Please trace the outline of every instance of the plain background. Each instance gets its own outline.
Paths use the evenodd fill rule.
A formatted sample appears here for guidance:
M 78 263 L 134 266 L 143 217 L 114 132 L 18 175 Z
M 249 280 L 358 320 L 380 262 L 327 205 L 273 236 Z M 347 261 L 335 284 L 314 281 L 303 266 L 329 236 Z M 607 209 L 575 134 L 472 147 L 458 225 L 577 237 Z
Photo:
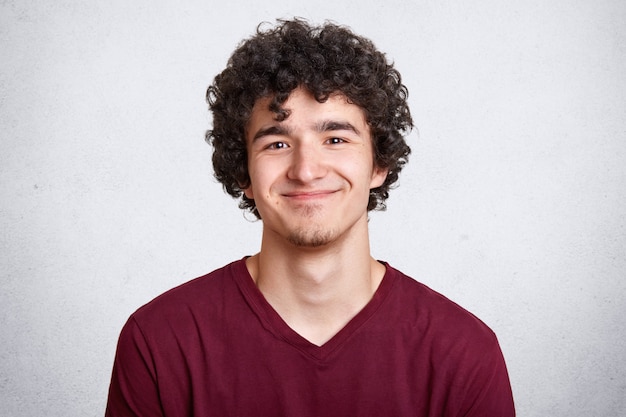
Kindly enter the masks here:
M 473 311 L 497 332 L 507 361 L 519 416 L 619 416 L 626 410 L 626 5 L 618 0 L 449 1 L 309 1 L 300 6 L 259 1 L 0 1 L 0 274 L 0 416 L 102 416 L 117 337 L 128 315 L 160 292 L 258 250 L 261 224 L 248 221 L 212 177 L 209 146 L 203 140 L 210 121 L 204 100 L 205 89 L 241 39 L 250 35 L 260 21 L 300 15 L 318 23 L 331 18 L 370 38 L 395 62 L 407 85 L 417 130 L 409 136 L 413 156 L 384 212 L 371 215 L 372 253 Z

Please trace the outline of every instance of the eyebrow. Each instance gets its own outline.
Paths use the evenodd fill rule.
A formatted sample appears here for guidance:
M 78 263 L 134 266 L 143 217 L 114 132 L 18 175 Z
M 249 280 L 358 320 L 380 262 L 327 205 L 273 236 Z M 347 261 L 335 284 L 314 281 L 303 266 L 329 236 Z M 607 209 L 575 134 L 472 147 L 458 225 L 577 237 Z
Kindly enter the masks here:
M 278 125 L 273 125 L 259 130 L 256 132 L 252 139 L 253 142 L 262 137 L 267 136 L 274 135 L 281 136 L 285 136 L 289 134 L 290 130 L 284 126 Z
M 340 130 L 350 131 L 358 135 L 361 133 L 350 123 L 346 121 L 325 120 L 315 125 L 315 130 L 320 133 L 331 131 L 342 131 Z
M 324 120 L 315 124 L 313 128 L 316 132 L 320 133 L 332 131 L 350 131 L 358 135 L 360 134 L 359 130 L 350 123 L 346 121 L 328 120 Z M 262 137 L 272 135 L 283 136 L 287 136 L 291 133 L 291 129 L 283 125 L 274 125 L 260 129 L 255 133 L 252 139 L 253 142 Z

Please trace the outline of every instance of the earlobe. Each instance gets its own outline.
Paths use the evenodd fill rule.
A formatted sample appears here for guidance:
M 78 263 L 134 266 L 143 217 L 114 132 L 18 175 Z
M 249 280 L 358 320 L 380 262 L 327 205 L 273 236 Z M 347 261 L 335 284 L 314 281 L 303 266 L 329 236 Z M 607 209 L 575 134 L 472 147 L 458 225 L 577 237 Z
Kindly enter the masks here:
M 251 185 L 248 186 L 248 187 L 243 190 L 245 197 L 247 197 L 249 199 L 254 199 L 254 197 Z
M 383 168 L 375 167 L 373 172 L 372 177 L 370 184 L 370 189 L 373 189 L 381 186 L 385 181 L 388 174 L 388 170 L 387 168 Z

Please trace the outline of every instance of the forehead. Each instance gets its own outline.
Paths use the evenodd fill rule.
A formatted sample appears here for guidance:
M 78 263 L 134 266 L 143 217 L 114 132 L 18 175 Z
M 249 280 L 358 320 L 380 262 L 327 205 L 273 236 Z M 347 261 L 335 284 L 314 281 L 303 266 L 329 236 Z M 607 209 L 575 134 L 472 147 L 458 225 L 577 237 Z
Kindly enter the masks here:
M 246 127 L 247 136 L 254 135 L 254 130 L 268 125 L 297 125 L 303 127 L 318 125 L 322 121 L 339 122 L 348 122 L 364 133 L 369 132 L 369 128 L 366 120 L 365 113 L 361 107 L 351 102 L 344 94 L 338 93 L 331 94 L 326 101 L 320 102 L 315 99 L 314 95 L 304 88 L 296 88 L 280 107 L 286 117 L 282 118 L 282 114 L 269 110 L 274 96 L 262 97 L 255 102 Z

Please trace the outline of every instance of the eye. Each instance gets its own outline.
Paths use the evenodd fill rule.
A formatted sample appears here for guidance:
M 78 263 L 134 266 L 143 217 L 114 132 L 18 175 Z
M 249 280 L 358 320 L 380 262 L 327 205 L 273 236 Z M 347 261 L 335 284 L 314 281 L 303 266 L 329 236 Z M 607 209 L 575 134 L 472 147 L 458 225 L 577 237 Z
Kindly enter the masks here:
M 266 147 L 266 149 L 283 149 L 288 147 L 288 145 L 284 142 L 273 142 Z
M 347 142 L 343 139 L 338 137 L 333 137 L 329 139 L 328 138 L 327 143 L 332 144 L 338 144 Z

